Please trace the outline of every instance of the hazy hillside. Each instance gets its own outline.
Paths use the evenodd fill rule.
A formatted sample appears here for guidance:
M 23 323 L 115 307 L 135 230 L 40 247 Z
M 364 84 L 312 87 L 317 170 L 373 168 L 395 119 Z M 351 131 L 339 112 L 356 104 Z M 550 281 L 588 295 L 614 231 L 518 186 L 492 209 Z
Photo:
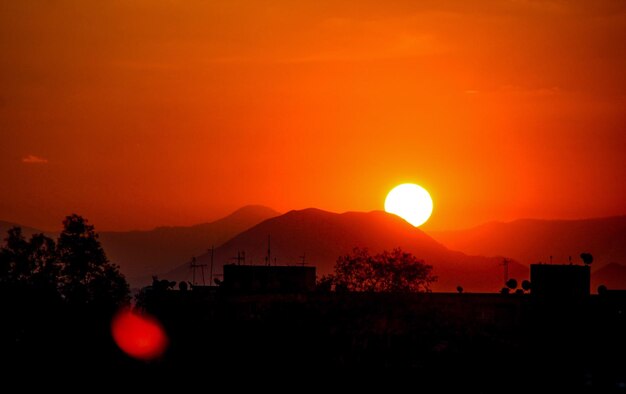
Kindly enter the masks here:
M 626 263 L 626 216 L 580 220 L 534 220 L 530 219 L 518 220 L 508 223 L 490 223 L 466 230 L 446 232 L 432 232 L 432 236 L 447 247 L 470 254 L 490 256 L 508 256 L 524 264 L 549 261 L 549 256 L 553 256 L 553 263 L 567 263 L 569 255 L 579 264 L 579 253 L 584 252 L 591 252 L 595 259 L 593 268 L 597 269 L 611 262 Z
M 34 234 L 39 233 L 44 233 L 50 236 L 56 237 L 56 235 L 34 228 L 29 227 L 14 223 L 4 221 L 0 221 L 0 242 L 4 242 L 4 240 L 7 236 L 8 230 L 15 226 L 23 228 L 22 229 L 23 234 L 27 237 L 29 237 Z
M 279 215 L 275 210 L 261 206 L 246 206 L 223 218 L 213 222 L 186 227 L 159 227 L 151 231 L 106 232 L 100 233 L 100 239 L 109 259 L 121 266 L 121 270 L 134 285 L 144 285 L 151 275 L 167 271 L 183 263 L 190 261 L 192 256 L 204 253 L 212 246 L 218 246 L 245 230 L 267 219 Z
M 604 285 L 609 289 L 626 289 L 626 265 L 614 263 L 610 263 L 596 270 L 592 273 L 591 284 L 591 289 L 595 294 L 599 285 Z
M 271 257 L 279 264 L 297 264 L 301 262 L 300 256 L 305 255 L 307 264 L 318 267 L 318 276 L 330 273 L 338 256 L 348 253 L 355 247 L 367 247 L 373 252 L 400 247 L 414 254 L 434 266 L 436 275 L 441 279 L 432 289 L 436 291 L 454 291 L 457 285 L 462 285 L 466 291 L 497 291 L 502 287 L 503 269 L 499 258 L 472 257 L 459 252 L 452 252 L 420 230 L 415 228 L 396 216 L 381 212 L 360 213 L 354 212 L 339 214 L 312 209 L 292 211 L 281 216 L 267 220 L 240 234 L 224 244 L 215 251 L 215 273 L 221 273 L 223 263 L 233 262 L 238 252 L 246 252 L 246 264 L 264 264 L 268 246 L 268 236 L 271 236 Z M 175 270 L 164 276 L 170 279 L 177 280 L 190 280 L 191 272 L 188 264 L 183 264 Z M 511 275 L 521 279 L 528 278 L 528 269 L 513 262 L 510 268 Z M 208 263 L 210 258 L 205 253 L 198 261 Z
M 270 235 L 272 261 L 281 264 L 300 264 L 304 255 L 306 264 L 317 266 L 320 276 L 331 272 L 338 256 L 348 253 L 355 247 L 366 247 L 375 252 L 400 246 L 433 265 L 440 280 L 432 289 L 436 291 L 453 291 L 459 283 L 468 291 L 496 291 L 502 286 L 503 268 L 501 255 L 527 265 L 539 261 L 547 262 L 552 254 L 554 263 L 564 263 L 571 254 L 578 264 L 578 255 L 583 251 L 591 252 L 596 259 L 592 267 L 592 292 L 602 283 L 611 289 L 626 289 L 626 265 L 617 263 L 626 262 L 626 216 L 570 221 L 520 220 L 509 223 L 489 223 L 469 230 L 432 233 L 433 238 L 395 216 L 380 212 L 338 214 L 314 209 L 295 211 L 282 215 L 266 207 L 247 206 L 215 222 L 186 227 L 160 227 L 150 231 L 112 232 L 100 232 L 100 239 L 110 260 L 118 263 L 133 286 L 148 285 L 152 274 L 156 274 L 176 280 L 191 280 L 190 258 L 195 255 L 200 263 L 209 263 L 207 249 L 212 245 L 216 246 L 214 272 L 220 275 L 224 263 L 234 262 L 238 252 L 245 252 L 247 264 L 264 264 Z M 520 279 L 528 278 L 528 268 L 515 262 L 510 265 L 510 276 Z M 20 224 L 0 221 L 0 233 L 3 241 L 9 228 Z M 22 227 L 26 236 L 41 232 L 38 228 Z M 205 272 L 208 281 L 208 265 Z

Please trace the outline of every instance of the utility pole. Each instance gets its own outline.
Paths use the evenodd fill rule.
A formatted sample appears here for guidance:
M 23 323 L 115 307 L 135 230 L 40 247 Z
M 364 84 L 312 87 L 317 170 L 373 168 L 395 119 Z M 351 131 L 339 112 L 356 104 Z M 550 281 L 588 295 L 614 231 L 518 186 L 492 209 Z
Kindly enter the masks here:
M 196 258 L 192 256 L 191 264 L 190 264 L 192 271 L 192 285 L 196 286 L 195 285 L 196 283 L 195 284 L 196 269 L 199 268 L 201 269 L 202 280 L 203 286 L 206 286 L 204 271 L 204 266 L 205 268 L 207 264 L 200 264 L 196 263 Z
M 238 250 L 237 255 L 238 256 L 231 258 L 237 261 L 237 265 L 241 265 L 242 261 L 243 262 L 245 266 L 245 252 L 239 251 Z
M 209 250 L 211 254 L 210 253 L 211 258 L 210 263 L 210 284 L 212 287 L 213 283 L 213 276 L 214 258 L 214 247 L 213 244 L 210 250 Z
M 268 235 L 268 246 L 266 260 L 266 265 L 270 266 L 271 264 L 271 242 L 270 235 Z
M 503 261 L 503 263 L 501 264 L 504 268 L 504 281 L 505 285 L 509 278 L 508 271 L 510 261 L 509 260 L 505 258 Z
M 196 264 L 195 266 L 196 258 L 194 257 L 193 256 L 190 265 L 190 266 L 192 270 L 192 285 L 195 285 L 195 276 Z

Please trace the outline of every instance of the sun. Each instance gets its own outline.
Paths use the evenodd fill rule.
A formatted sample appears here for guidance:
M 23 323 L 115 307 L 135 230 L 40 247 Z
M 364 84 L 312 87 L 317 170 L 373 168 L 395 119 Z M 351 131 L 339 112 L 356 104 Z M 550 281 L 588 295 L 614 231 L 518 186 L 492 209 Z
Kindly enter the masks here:
M 399 216 L 414 226 L 417 227 L 425 223 L 431 216 L 433 208 L 433 202 L 431 197 L 427 190 L 417 184 L 407 183 L 397 186 L 389 192 L 385 200 L 385 211 Z

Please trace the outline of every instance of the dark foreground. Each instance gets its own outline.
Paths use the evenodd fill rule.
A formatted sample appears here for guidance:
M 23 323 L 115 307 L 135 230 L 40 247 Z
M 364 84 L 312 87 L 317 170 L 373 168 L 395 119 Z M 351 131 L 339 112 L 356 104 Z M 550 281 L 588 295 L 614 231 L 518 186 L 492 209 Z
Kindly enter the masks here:
M 626 392 L 626 302 L 622 294 L 593 296 L 576 301 L 540 300 L 527 295 L 473 294 L 370 294 L 226 295 L 206 290 L 202 291 L 169 291 L 146 294 L 144 308 L 162 322 L 171 343 L 162 358 L 148 362 L 132 360 L 117 348 L 110 336 L 110 315 L 96 314 L 88 310 L 58 312 L 53 306 L 31 305 L 30 310 L 10 308 L 11 302 L 3 302 L 5 321 L 2 327 L 4 372 L 12 371 L 70 371 L 111 378 L 180 378 L 191 384 L 203 384 L 229 376 L 246 376 L 250 373 L 268 374 L 278 379 L 295 374 L 317 382 L 331 376 L 359 376 L 369 379 L 393 375 L 427 388 L 442 390 L 512 391 L 553 389 L 595 392 Z

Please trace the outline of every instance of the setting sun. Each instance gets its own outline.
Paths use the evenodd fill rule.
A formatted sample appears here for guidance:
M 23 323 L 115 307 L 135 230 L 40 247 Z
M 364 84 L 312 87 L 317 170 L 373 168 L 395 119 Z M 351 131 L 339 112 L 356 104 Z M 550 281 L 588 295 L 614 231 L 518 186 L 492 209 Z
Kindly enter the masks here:
M 385 202 L 385 211 L 397 215 L 401 217 L 414 226 L 417 227 L 425 223 L 431 216 L 433 208 L 433 202 L 431 197 L 427 190 L 418 185 L 408 183 L 397 186 L 388 193 Z

